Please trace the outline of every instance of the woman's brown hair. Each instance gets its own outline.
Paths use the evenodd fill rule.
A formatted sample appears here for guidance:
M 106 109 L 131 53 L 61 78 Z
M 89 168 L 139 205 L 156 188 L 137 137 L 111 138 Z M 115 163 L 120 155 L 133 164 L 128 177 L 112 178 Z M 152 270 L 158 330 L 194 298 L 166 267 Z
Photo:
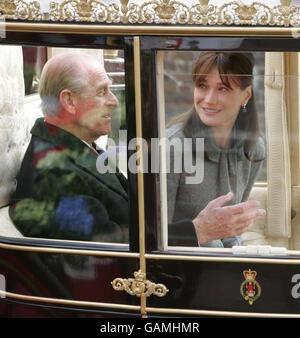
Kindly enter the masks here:
M 253 85 L 253 75 L 254 59 L 251 53 L 225 52 L 203 52 L 197 61 L 195 62 L 192 73 L 192 78 L 195 86 L 199 83 L 215 68 L 217 68 L 222 82 L 226 86 L 230 88 L 232 84 L 236 84 L 243 90 L 249 86 Z M 236 136 L 240 137 L 242 133 L 245 140 L 245 154 L 248 159 L 251 160 L 251 154 L 254 149 L 260 134 L 259 126 L 254 94 L 252 86 L 252 95 L 247 104 L 247 113 L 240 112 L 235 122 L 236 130 Z M 170 122 L 171 126 L 176 123 L 183 122 L 183 132 L 186 137 L 192 137 L 197 133 L 197 129 L 201 128 L 202 123 L 194 107 L 191 110 L 177 117 Z

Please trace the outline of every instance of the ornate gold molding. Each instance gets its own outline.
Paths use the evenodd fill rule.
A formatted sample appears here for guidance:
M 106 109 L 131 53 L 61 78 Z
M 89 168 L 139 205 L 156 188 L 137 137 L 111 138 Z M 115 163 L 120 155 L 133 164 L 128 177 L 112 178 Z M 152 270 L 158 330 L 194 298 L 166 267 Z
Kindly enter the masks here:
M 3 298 L 26 302 L 34 302 L 48 305 L 53 304 L 54 306 L 58 305 L 62 305 L 74 307 L 85 307 L 97 309 L 107 309 L 111 310 L 113 309 L 120 310 L 139 311 L 141 306 L 134 305 L 120 304 L 110 303 L 98 302 L 79 300 L 73 300 L 57 298 L 43 297 L 27 295 L 14 293 L 0 290 L 0 299 Z
M 114 290 L 119 291 L 125 291 L 130 295 L 139 297 L 143 296 L 148 297 L 153 294 L 159 297 L 165 296 L 169 290 L 167 289 L 165 285 L 161 284 L 156 284 L 146 279 L 146 274 L 140 271 L 134 272 L 134 277 L 136 278 L 131 278 L 127 279 L 119 278 L 114 279 L 111 283 Z
M 29 3 L 23 0 L 0 0 L 0 14 L 2 14 L 5 19 L 14 20 L 43 21 L 43 16 L 41 11 L 39 1 L 34 1 Z
M 146 0 L 142 1 L 134 0 L 122 0 L 114 2 L 108 4 L 100 0 L 66 0 L 62 2 L 51 1 L 49 5 L 49 10 L 43 14 L 38 1 L 27 2 L 24 0 L 0 0 L 0 11 L 3 15 L 5 19 L 16 20 L 62 22 L 89 22 L 113 24 L 172 24 L 195 25 L 228 25 L 239 26 L 248 25 L 296 27 L 300 27 L 300 6 L 294 6 L 290 7 L 290 0 L 281 0 L 281 4 L 273 7 L 268 6 L 259 1 L 255 1 L 250 5 L 246 5 L 240 0 L 231 1 L 219 6 L 211 4 L 209 4 L 209 0 L 194 0 L 199 2 L 191 5 L 184 0 Z
M 228 311 L 206 310 L 184 309 L 175 308 L 147 307 L 146 308 L 147 313 L 164 314 L 168 314 L 168 315 L 172 314 L 176 314 L 188 316 L 194 315 L 195 316 L 207 316 L 218 317 L 216 316 L 223 317 L 236 317 L 243 318 L 247 317 L 252 318 L 300 318 L 300 314 L 272 313 L 261 313 L 252 311 L 250 312 L 242 312 Z

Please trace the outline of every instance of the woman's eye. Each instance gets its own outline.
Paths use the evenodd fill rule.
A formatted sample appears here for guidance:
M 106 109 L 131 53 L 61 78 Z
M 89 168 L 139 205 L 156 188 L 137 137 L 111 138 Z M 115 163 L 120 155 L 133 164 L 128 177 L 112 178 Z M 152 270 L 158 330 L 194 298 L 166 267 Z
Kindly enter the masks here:
M 196 87 L 201 88 L 206 88 L 205 84 L 204 83 L 200 83 L 196 85 L 198 86 Z
M 219 91 L 226 92 L 228 91 L 228 88 L 224 87 L 220 87 L 219 90 Z

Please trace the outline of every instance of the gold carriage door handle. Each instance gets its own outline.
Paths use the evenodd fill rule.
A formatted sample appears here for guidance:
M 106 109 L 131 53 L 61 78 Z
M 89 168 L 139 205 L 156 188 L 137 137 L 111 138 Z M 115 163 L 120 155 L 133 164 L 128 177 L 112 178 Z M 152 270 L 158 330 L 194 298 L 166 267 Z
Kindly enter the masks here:
M 139 297 L 144 296 L 148 297 L 153 294 L 159 297 L 165 296 L 169 290 L 167 288 L 164 284 L 157 284 L 145 279 L 147 275 L 140 270 L 134 273 L 134 278 L 122 279 L 124 278 L 118 278 L 114 279 L 111 283 L 114 290 L 119 291 L 125 291 L 131 295 Z

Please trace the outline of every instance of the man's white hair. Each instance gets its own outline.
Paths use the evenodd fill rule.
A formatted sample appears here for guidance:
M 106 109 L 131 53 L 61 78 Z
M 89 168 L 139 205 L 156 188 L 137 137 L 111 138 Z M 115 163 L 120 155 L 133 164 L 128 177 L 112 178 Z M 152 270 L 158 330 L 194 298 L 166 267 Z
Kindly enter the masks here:
M 67 89 L 79 96 L 86 88 L 90 86 L 90 77 L 87 71 L 87 65 L 94 64 L 101 65 L 95 57 L 86 54 L 70 53 L 59 54 L 51 58 L 45 65 L 40 79 L 39 92 L 42 103 L 42 110 L 44 115 L 54 115 L 58 113 L 60 109 L 59 98 L 61 91 Z

